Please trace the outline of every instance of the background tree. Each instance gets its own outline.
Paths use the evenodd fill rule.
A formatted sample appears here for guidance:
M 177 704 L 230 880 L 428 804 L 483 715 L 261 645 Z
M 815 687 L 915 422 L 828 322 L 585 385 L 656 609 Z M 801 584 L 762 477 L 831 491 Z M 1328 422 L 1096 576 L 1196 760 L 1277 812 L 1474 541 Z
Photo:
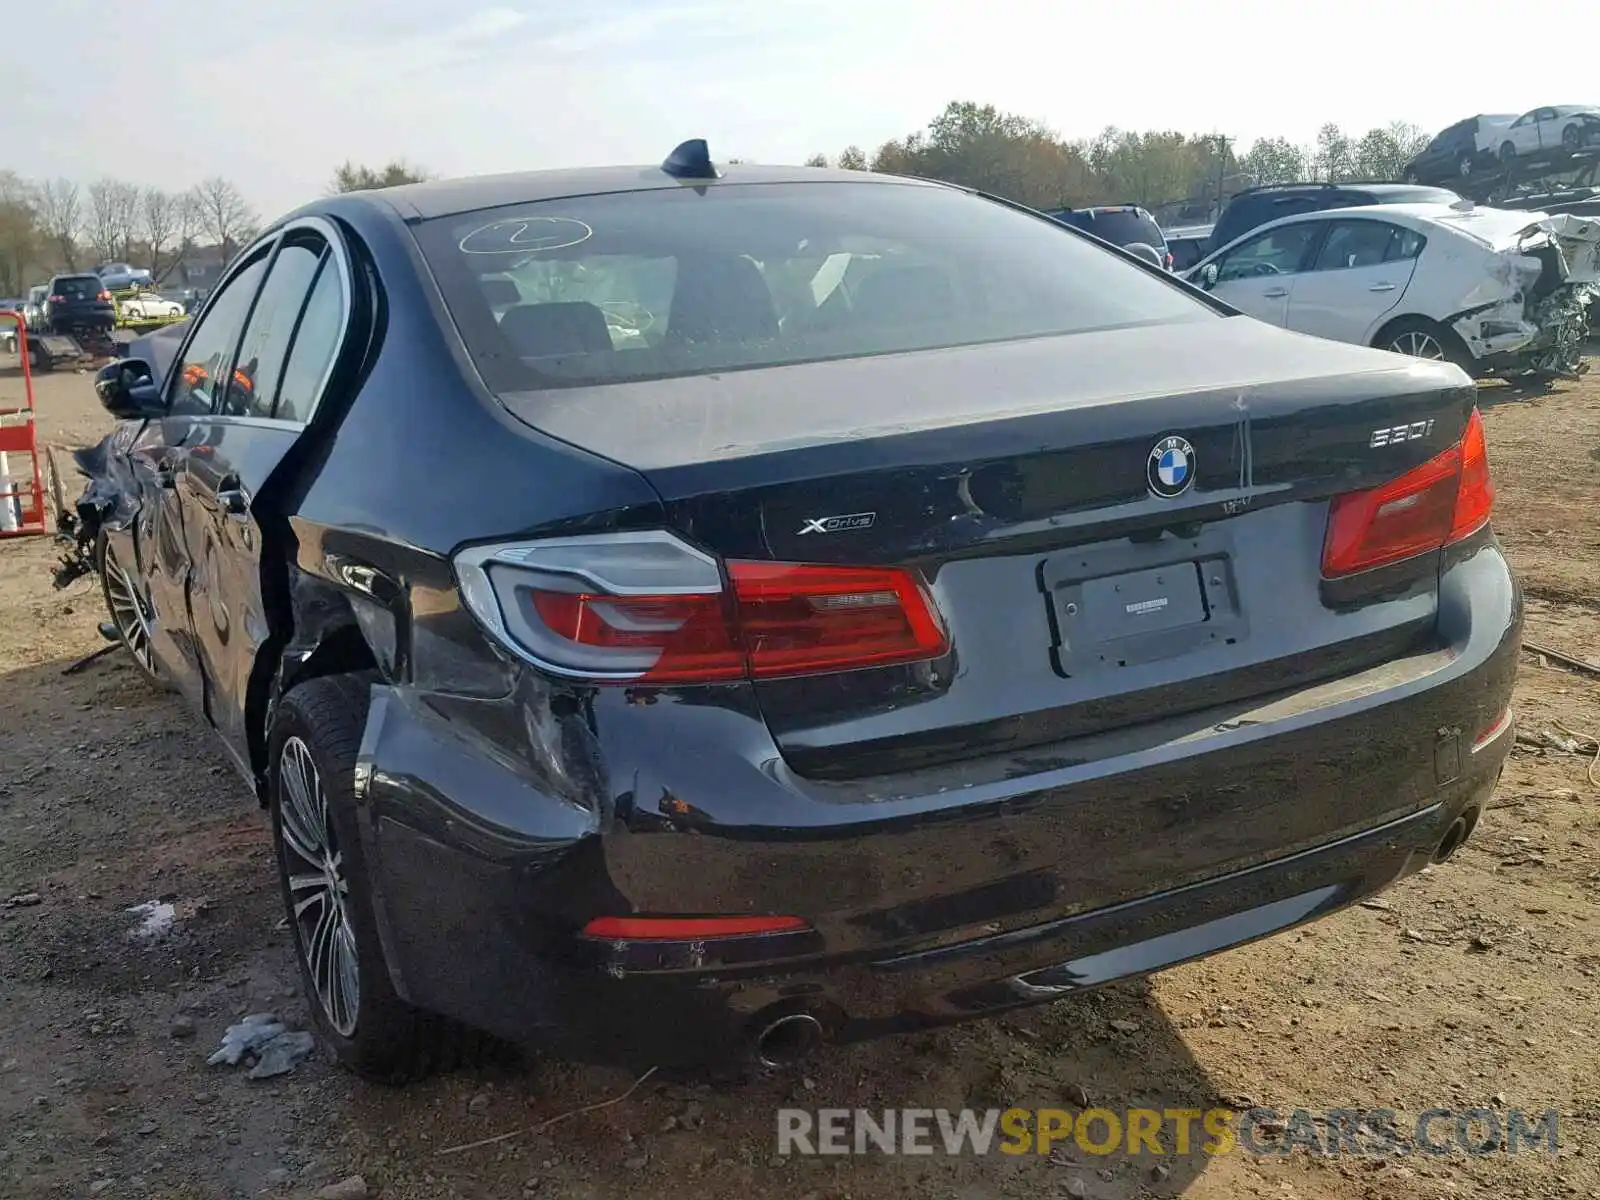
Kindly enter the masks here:
M 82 226 L 82 205 L 79 185 L 64 179 L 44 182 L 38 189 L 37 209 L 40 226 L 55 253 L 57 262 L 68 271 L 76 271 L 78 267 L 78 239 Z
M 826 168 L 830 165 L 827 156 L 821 153 L 817 153 L 812 155 L 806 159 L 802 165 L 812 168 Z
M 11 170 L 0 171 L 0 295 L 19 298 L 29 285 L 30 271 L 40 254 L 42 237 L 39 228 L 36 207 L 36 189 Z
M 132 246 L 140 216 L 140 191 L 135 185 L 112 179 L 101 179 L 89 185 L 87 191 L 88 203 L 84 227 L 88 247 L 100 262 L 125 261 L 132 257 Z
M 140 197 L 139 220 L 139 234 L 145 250 L 145 261 L 153 282 L 159 284 L 192 247 L 197 211 L 194 199 L 189 193 L 174 194 L 155 187 L 147 187 Z
M 376 169 L 347 160 L 335 170 L 331 185 L 332 191 L 340 193 L 381 188 L 425 181 L 431 177 L 430 173 L 407 163 L 402 159 L 396 159 Z
M 858 146 L 852 144 L 844 149 L 839 156 L 836 164 L 839 169 L 865 171 L 868 165 L 867 158 L 863 150 Z
M 221 177 L 212 177 L 198 184 L 191 195 L 196 212 L 196 223 L 200 234 L 221 248 L 225 260 L 231 260 L 241 243 L 251 237 L 259 224 L 255 213 L 231 181 Z
M 1239 160 L 1240 171 L 1248 179 L 1251 187 L 1299 181 L 1308 178 L 1310 154 L 1304 149 L 1281 137 L 1259 138 Z

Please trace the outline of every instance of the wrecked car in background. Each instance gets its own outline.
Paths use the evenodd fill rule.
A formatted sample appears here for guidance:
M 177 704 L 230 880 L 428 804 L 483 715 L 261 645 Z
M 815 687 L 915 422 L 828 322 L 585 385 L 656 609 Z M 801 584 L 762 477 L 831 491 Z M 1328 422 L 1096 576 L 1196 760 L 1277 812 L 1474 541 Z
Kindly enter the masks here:
M 1185 276 L 1243 312 L 1290 330 L 1455 363 L 1474 375 L 1537 373 L 1566 376 L 1581 370 L 1588 310 L 1600 290 L 1600 222 L 1590 218 L 1494 209 L 1462 201 L 1452 204 L 1402 204 L 1319 211 L 1278 220 L 1212 253 Z
M 1084 233 L 956 187 L 861 172 L 715 165 L 694 141 L 656 167 L 545 171 L 329 196 L 272 226 L 234 261 L 159 382 L 142 359 L 107 366 L 96 387 L 119 427 L 95 457 L 83 514 L 117 638 L 207 719 L 270 813 L 279 881 L 313 1021 L 341 1063 L 376 1079 L 412 1079 L 460 1060 L 488 1033 L 570 1054 L 666 1065 L 723 1058 L 789 1062 L 820 1042 L 1000 1012 L 1222 950 L 1349 906 L 1458 849 L 1486 809 L 1512 741 L 1510 697 L 1520 651 L 1520 593 L 1490 524 L 1494 493 L 1474 387 L 1458 369 L 1272 330 Z

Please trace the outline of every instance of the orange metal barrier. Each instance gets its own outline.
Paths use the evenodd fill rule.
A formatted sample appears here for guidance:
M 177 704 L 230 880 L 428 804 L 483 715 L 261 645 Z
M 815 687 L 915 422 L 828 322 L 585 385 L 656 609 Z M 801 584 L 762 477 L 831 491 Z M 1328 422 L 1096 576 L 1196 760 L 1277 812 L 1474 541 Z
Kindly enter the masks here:
M 20 313 L 0 310 L 0 322 L 9 321 L 16 325 L 17 347 L 23 382 L 23 405 L 19 407 L 0 407 L 0 538 L 50 534 L 40 453 L 38 449 L 33 387 L 26 325 Z M 26 461 L 26 473 L 18 470 L 18 458 Z

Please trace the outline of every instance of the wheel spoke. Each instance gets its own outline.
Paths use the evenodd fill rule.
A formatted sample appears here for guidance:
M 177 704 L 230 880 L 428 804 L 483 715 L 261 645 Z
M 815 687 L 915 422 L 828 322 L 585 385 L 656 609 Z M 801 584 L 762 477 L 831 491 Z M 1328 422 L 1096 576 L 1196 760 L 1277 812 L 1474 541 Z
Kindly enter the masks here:
M 109 543 L 105 548 L 103 566 L 108 606 L 116 628 L 125 645 L 142 667 L 153 673 L 154 665 L 149 634 L 149 620 L 132 579 L 117 558 Z
M 334 935 L 338 924 L 335 906 L 324 903 L 312 933 L 310 950 L 313 978 L 320 996 L 326 1004 L 331 998 L 333 979 Z
M 329 1023 L 341 1036 L 352 1037 L 359 1017 L 359 953 L 344 899 L 350 893 L 343 854 L 337 843 L 330 805 L 308 745 L 296 736 L 285 741 L 278 760 L 277 802 L 285 872 L 298 945 L 310 981 Z M 291 869 L 289 854 L 311 870 Z

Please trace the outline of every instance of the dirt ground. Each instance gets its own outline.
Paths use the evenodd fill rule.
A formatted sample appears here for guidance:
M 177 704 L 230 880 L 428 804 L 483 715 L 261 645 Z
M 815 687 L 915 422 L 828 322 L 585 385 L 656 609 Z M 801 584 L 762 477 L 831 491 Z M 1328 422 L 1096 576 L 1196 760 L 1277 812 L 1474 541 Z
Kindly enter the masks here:
M 65 666 L 98 647 L 102 604 L 94 580 L 51 590 L 52 544 L 36 539 L 0 543 L 0 1196 L 305 1196 L 356 1173 L 385 1199 L 655 1196 L 664 1200 L 1054 1197 L 1539 1197 L 1600 1195 L 1600 984 L 1600 791 L 1580 756 L 1519 746 L 1493 809 L 1457 858 L 1391 890 L 1385 901 L 1149 980 L 998 1021 L 836 1050 L 803 1069 L 731 1084 L 655 1076 L 621 1102 L 488 1147 L 446 1154 L 454 1146 L 532 1125 L 626 1091 L 631 1075 L 534 1059 L 391 1091 L 351 1080 L 320 1056 L 266 1083 L 205 1062 L 228 1022 L 260 1010 L 305 1020 L 274 885 L 265 820 L 198 722 L 118 654 L 67 676 Z M 1111 1107 L 1397 1108 L 1401 1127 L 1425 1108 L 1559 1109 L 1561 1152 L 1357 1159 L 1295 1154 L 1179 1154 L 1134 1160 L 1082 1154 L 782 1159 L 775 1154 L 776 1108 L 1064 1104 Z M 1527 587 L 1530 640 L 1600 661 L 1600 364 L 1592 376 L 1533 396 L 1491 386 L 1483 394 L 1499 500 L 1495 521 Z M 1524 734 L 1561 724 L 1584 735 L 1600 732 L 1600 680 L 1525 653 L 1515 708 Z M 84 374 L 44 377 L 37 390 L 43 438 L 67 446 L 95 440 L 107 425 Z M 164 936 L 140 941 L 131 906 L 171 902 L 177 922 Z M 18 394 L 16 374 L 0 369 L 0 407 Z

